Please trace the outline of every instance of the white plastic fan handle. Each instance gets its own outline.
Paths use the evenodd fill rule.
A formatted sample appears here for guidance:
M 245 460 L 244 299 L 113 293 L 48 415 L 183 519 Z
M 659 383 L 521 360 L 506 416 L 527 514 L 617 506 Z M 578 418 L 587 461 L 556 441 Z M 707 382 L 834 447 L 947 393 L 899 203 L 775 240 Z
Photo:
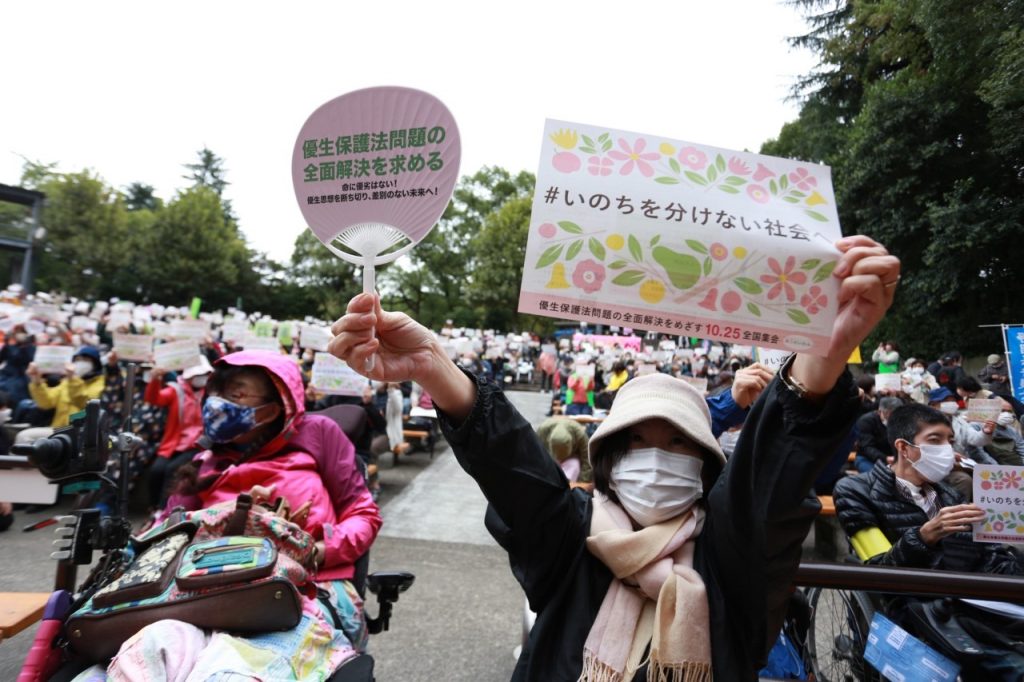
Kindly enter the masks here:
M 375 269 L 374 262 L 375 254 L 372 253 L 364 259 L 363 272 L 363 292 L 373 294 L 375 289 Z M 368 373 L 373 370 L 375 363 L 375 357 L 372 355 L 365 360 L 364 367 L 364 371 Z M 375 328 L 371 333 L 371 339 L 375 334 Z

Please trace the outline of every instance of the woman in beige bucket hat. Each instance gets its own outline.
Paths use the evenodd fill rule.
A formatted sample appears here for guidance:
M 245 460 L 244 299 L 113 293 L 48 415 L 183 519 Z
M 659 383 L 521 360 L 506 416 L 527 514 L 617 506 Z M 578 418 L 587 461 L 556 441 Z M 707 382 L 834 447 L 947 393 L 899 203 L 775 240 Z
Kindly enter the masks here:
M 702 397 L 686 383 L 661 374 L 642 377 L 625 384 L 589 445 L 596 490 L 594 497 L 570 486 L 531 428 L 497 388 L 463 373 L 449 359 L 432 333 L 404 314 L 383 311 L 376 296 L 362 293 L 349 303 L 347 314 L 334 324 L 330 351 L 357 369 L 373 354 L 377 358 L 369 377 L 387 381 L 415 380 L 432 395 L 446 436 L 463 468 L 477 481 L 489 502 L 485 524 L 504 549 L 538 619 L 512 676 L 516 680 L 624 680 L 719 681 L 754 680 L 779 632 L 802 542 L 820 506 L 810 492 L 812 482 L 852 426 L 858 410 L 857 393 L 845 363 L 890 307 L 899 277 L 899 261 L 873 240 L 859 235 L 835 243 L 842 255 L 832 275 L 840 280 L 839 307 L 827 356 L 794 355 L 751 409 L 735 451 L 727 463 L 713 436 L 708 409 Z

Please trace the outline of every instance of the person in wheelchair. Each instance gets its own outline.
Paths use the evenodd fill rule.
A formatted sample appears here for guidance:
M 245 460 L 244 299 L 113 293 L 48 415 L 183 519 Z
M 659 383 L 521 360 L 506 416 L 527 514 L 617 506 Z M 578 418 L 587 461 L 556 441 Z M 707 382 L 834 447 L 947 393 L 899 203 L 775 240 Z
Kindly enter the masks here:
M 573 489 L 530 425 L 496 387 L 455 367 L 430 331 L 404 314 L 382 311 L 379 297 L 363 293 L 349 302 L 346 315 L 334 324 L 330 351 L 358 370 L 370 356 L 376 358 L 370 378 L 389 381 L 413 378 L 432 394 L 445 435 L 462 467 L 475 479 L 489 502 L 486 526 L 504 549 L 537 617 L 513 674 L 515 680 L 573 681 L 694 680 L 756 680 L 783 623 L 802 542 L 821 506 L 810 493 L 813 481 L 854 423 L 859 401 L 845 362 L 891 305 L 899 275 L 899 261 L 868 237 L 858 236 L 837 241 L 840 309 L 832 331 L 827 357 L 792 355 L 752 408 L 734 454 L 727 462 L 712 432 L 711 414 L 703 396 L 684 381 L 660 373 L 634 379 L 621 388 L 607 418 L 589 442 L 597 494 Z
M 984 520 L 986 513 L 977 505 L 967 504 L 954 488 L 942 482 L 953 468 L 957 457 L 953 450 L 954 432 L 949 417 L 933 408 L 916 402 L 893 409 L 887 423 L 887 436 L 897 457 L 891 468 L 884 460 L 877 462 L 868 473 L 842 479 L 836 484 L 833 494 L 837 516 L 857 555 L 867 563 L 884 566 L 897 566 L 955 571 L 1018 575 L 1024 574 L 1024 562 L 1017 551 L 1006 545 L 973 542 L 971 525 Z M 983 667 L 978 679 L 1019 679 L 1024 675 L 1024 656 L 1012 651 L 1003 651 L 993 644 L 993 667 Z M 909 600 L 895 599 L 887 604 L 890 617 L 907 627 Z
M 166 620 L 151 624 L 126 641 L 106 672 L 113 679 L 149 680 L 178 679 L 327 679 L 333 672 L 366 649 L 367 632 L 361 599 L 353 584 L 357 560 L 367 552 L 382 524 L 379 512 L 354 461 L 351 443 L 343 451 L 348 465 L 319 461 L 325 454 L 342 452 L 344 435 L 332 421 L 305 414 L 303 381 L 298 367 L 289 357 L 263 351 L 242 351 L 220 358 L 208 383 L 203 408 L 204 438 L 209 448 L 179 470 L 177 490 L 168 501 L 168 508 L 198 509 L 237 499 L 240 493 L 251 493 L 255 502 L 270 502 L 280 495 L 289 503 L 290 519 L 316 539 L 316 599 L 304 597 L 303 618 L 293 630 L 246 637 L 202 630 L 178 621 Z

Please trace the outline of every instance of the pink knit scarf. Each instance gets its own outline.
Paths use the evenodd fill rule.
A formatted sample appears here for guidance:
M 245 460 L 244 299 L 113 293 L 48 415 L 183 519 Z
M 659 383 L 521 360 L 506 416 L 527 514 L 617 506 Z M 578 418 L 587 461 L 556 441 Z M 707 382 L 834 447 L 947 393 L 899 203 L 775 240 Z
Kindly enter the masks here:
M 596 492 L 587 546 L 590 552 L 604 563 L 615 576 L 603 601 L 585 644 L 581 682 L 628 682 L 641 665 L 648 663 L 647 680 L 654 682 L 708 682 L 712 679 L 710 654 L 709 615 L 705 586 L 701 577 L 693 568 L 694 539 L 701 533 L 704 511 L 695 505 L 678 517 L 635 531 L 626 513 L 602 494 Z M 640 660 L 650 641 L 649 661 Z

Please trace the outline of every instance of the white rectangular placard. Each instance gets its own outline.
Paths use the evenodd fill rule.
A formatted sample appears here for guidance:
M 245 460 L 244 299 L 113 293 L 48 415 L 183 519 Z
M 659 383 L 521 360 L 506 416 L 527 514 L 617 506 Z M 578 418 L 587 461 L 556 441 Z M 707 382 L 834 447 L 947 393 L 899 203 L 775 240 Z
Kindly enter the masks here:
M 842 236 L 828 166 L 565 121 L 547 120 L 544 131 L 518 310 L 525 313 L 819 354 L 826 354 L 837 309 L 838 280 L 831 275 L 840 255 L 832 243 Z
M 177 340 L 186 339 L 201 342 L 210 334 L 210 322 L 205 320 L 189 319 L 176 319 L 171 324 L 170 335 Z
M 142 335 L 115 333 L 113 337 L 113 350 L 117 352 L 119 360 L 146 362 L 152 362 L 154 337 L 150 335 Z
M 243 320 L 235 320 L 229 319 L 224 322 L 222 329 L 222 340 L 229 341 L 239 342 L 246 338 L 249 331 L 248 324 Z
M 37 346 L 36 348 L 33 362 L 42 374 L 63 374 L 67 365 L 71 362 L 74 352 L 74 348 L 70 346 Z
M 314 357 L 314 361 L 310 385 L 319 392 L 331 395 L 346 395 L 361 396 L 368 382 L 366 378 L 358 374 L 343 361 L 328 353 L 317 352 Z
M 154 366 L 164 369 L 178 371 L 200 364 L 200 350 L 197 342 L 189 338 L 156 345 L 154 349 Z
M 333 337 L 329 329 L 318 325 L 308 324 L 302 324 L 300 328 L 300 348 L 323 352 L 327 351 L 328 345 Z

